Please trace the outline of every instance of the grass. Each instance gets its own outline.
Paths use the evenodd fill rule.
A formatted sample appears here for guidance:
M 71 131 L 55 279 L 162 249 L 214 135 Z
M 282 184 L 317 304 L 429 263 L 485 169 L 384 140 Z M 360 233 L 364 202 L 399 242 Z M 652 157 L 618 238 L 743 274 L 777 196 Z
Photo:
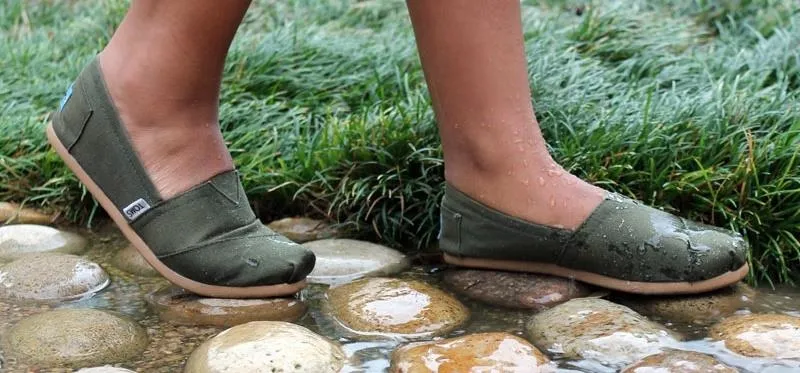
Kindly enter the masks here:
M 741 231 L 751 243 L 751 280 L 772 283 L 791 282 L 800 265 L 800 116 L 797 105 L 800 82 L 800 14 L 794 0 L 619 0 L 591 3 L 570 0 L 524 1 L 523 6 L 526 44 L 536 110 L 553 155 L 569 170 L 596 184 L 691 218 Z M 265 0 L 254 3 L 231 51 L 226 69 L 221 109 L 222 127 L 248 192 L 263 219 L 294 214 L 310 214 L 345 223 L 359 236 L 376 238 L 409 252 L 429 249 L 435 241 L 444 171 L 435 123 L 402 1 Z M 105 44 L 127 8 L 125 1 L 0 1 L 0 116 L 0 198 L 63 212 L 69 219 L 89 225 L 98 207 L 46 145 L 42 133 L 48 115 L 80 68 Z

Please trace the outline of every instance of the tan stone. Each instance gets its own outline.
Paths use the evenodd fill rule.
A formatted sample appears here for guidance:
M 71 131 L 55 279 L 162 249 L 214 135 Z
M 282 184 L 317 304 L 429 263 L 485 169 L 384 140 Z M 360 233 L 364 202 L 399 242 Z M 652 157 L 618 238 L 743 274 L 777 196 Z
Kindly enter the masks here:
M 0 202 L 0 224 L 51 224 L 55 220 L 55 216 L 50 215 L 28 208 L 21 208 L 21 206 L 17 204 L 5 202 Z
M 21 224 L 17 225 L 0 226 L 0 261 L 8 261 L 20 258 L 27 255 L 31 255 L 52 252 L 71 254 L 79 254 L 85 250 L 87 243 L 86 239 L 76 234 L 62 231 L 51 227 L 38 225 Z
M 724 341 L 726 347 L 736 353 L 750 357 L 759 357 L 783 359 L 800 359 L 800 318 L 781 314 L 751 314 L 749 315 L 739 315 L 728 318 L 713 326 L 709 332 L 711 338 Z
M 267 226 L 274 231 L 283 235 L 293 241 L 299 243 L 335 237 L 339 232 L 324 221 L 302 217 L 290 217 L 271 222 Z
M 106 287 L 110 281 L 109 276 L 99 265 L 77 256 L 64 254 L 41 254 L 32 256 L 27 256 L 4 265 L 0 266 L 0 299 L 5 299 L 27 301 L 51 301 L 75 299 L 90 296 Z
M 677 350 L 671 350 L 666 352 L 654 355 L 648 356 L 636 363 L 625 368 L 621 373 L 738 373 L 737 369 L 724 364 L 711 356 L 696 352 Z
M 118 251 L 112 259 L 112 264 L 118 268 L 126 272 L 140 276 L 147 277 L 158 277 L 160 275 L 144 258 L 133 246 L 129 245 Z
M 616 297 L 621 303 L 647 316 L 654 316 L 670 322 L 691 323 L 708 325 L 726 317 L 732 315 L 739 310 L 751 306 L 756 296 L 756 291 L 745 284 L 740 283 L 734 286 L 709 293 L 694 295 L 638 297 L 624 295 Z
M 82 368 L 74 373 L 137 373 L 127 369 L 109 366 L 103 366 L 102 367 Z

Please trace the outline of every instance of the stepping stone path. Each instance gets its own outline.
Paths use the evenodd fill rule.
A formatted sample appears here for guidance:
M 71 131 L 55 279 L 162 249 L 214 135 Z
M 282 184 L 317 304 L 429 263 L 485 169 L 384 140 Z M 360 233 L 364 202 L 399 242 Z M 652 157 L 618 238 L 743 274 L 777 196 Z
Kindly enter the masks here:
M 109 276 L 99 265 L 77 256 L 64 254 L 40 254 L 33 256 L 27 256 L 4 265 L 0 266 L 0 299 L 23 301 L 57 301 L 74 299 L 91 296 L 106 287 L 110 282 Z
M 446 284 L 455 291 L 469 297 L 489 304 L 506 307 L 539 310 L 546 309 L 574 298 L 588 296 L 592 290 L 585 284 L 560 277 L 532 274 L 484 270 L 462 269 L 456 269 L 445 272 L 443 279 Z
M 431 342 L 415 343 L 398 348 L 392 355 L 390 372 L 395 373 L 475 372 L 484 371 L 523 372 L 555 372 L 554 366 L 549 363 L 549 359 L 536 348 L 524 339 L 505 333 L 483 333 Z
M 540 349 L 552 352 L 567 358 L 591 360 L 610 367 L 619 368 L 646 356 L 660 352 L 662 348 L 677 343 L 677 336 L 664 327 L 647 319 L 628 308 L 605 300 L 594 298 L 578 298 L 541 312 L 533 316 L 526 326 L 526 331 L 529 338 Z
M 709 332 L 709 336 L 716 340 L 722 340 L 727 348 L 738 354 L 750 357 L 757 357 L 781 359 L 800 359 L 800 318 L 781 314 L 752 314 L 748 315 L 739 315 L 728 318 L 713 326 Z
M 331 285 L 346 283 L 361 278 L 371 276 L 388 276 L 399 272 L 409 267 L 410 263 L 409 259 L 400 252 L 384 246 L 368 242 L 348 239 L 326 239 L 302 244 L 316 255 L 316 262 L 314 270 L 308 275 L 308 281 L 312 283 L 319 283 Z
M 293 298 L 245 299 L 230 299 L 204 298 L 187 292 L 179 288 L 171 286 L 148 295 L 146 299 L 162 320 L 178 324 L 191 325 L 206 325 L 228 327 L 253 321 L 283 321 L 292 322 L 297 320 L 305 314 L 307 307 L 303 302 Z
M 378 336 L 427 337 L 444 334 L 463 324 L 468 318 L 469 310 L 456 299 L 444 292 L 420 281 L 385 278 L 367 278 L 344 285 L 328 289 L 326 296 L 331 313 L 345 328 L 361 337 Z
M 85 250 L 87 242 L 84 238 L 74 233 L 66 232 L 47 226 L 21 224 L 23 225 L 16 225 L 0 226 L 0 262 L 14 260 L 26 255 L 36 254 L 50 252 L 57 252 L 71 254 L 79 254 Z
M 345 355 L 341 347 L 301 326 L 285 322 L 257 321 L 236 326 L 226 330 L 205 342 L 191 354 L 184 369 L 184 373 L 259 373 L 263 372 L 332 373 L 339 372 L 344 365 Z
M 732 287 L 711 293 L 697 295 L 669 296 L 636 296 L 615 294 L 614 300 L 631 308 L 638 312 L 648 316 L 654 316 L 670 322 L 692 323 L 705 325 L 714 323 L 725 317 L 732 315 L 737 311 L 752 306 L 756 294 L 755 290 L 744 284 L 740 283 Z
M 20 209 L 20 205 L 6 202 L 0 202 L 0 224 L 51 224 L 54 220 L 54 216 L 42 213 L 33 209 L 25 208 Z
M 10 330 L 7 343 L 9 354 L 27 364 L 42 367 L 82 367 L 123 362 L 139 356 L 148 344 L 147 332 L 133 321 L 102 311 L 91 309 L 59 309 L 34 315 L 22 320 Z
M 74 373 L 137 373 L 127 369 L 109 366 L 104 366 L 102 367 L 85 368 L 77 371 Z
M 671 350 L 666 352 L 646 357 L 638 362 L 623 369 L 621 373 L 728 373 L 738 373 L 738 370 L 724 364 L 712 357 L 701 353 L 677 350 Z
M 324 221 L 301 217 L 290 217 L 271 222 L 266 226 L 274 231 L 283 235 L 293 241 L 299 243 L 335 237 L 339 232 Z
M 126 272 L 136 275 L 146 277 L 158 277 L 160 275 L 144 258 L 133 246 L 129 245 L 116 253 L 112 260 L 112 264 L 116 267 Z

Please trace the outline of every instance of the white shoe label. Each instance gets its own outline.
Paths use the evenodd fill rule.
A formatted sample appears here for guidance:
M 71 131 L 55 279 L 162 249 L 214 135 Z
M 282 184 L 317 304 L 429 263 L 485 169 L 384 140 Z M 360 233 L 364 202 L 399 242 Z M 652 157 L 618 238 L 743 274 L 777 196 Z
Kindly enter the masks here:
M 132 221 L 142 214 L 149 210 L 151 207 L 145 200 L 140 198 L 129 205 L 123 209 L 123 212 L 129 221 Z

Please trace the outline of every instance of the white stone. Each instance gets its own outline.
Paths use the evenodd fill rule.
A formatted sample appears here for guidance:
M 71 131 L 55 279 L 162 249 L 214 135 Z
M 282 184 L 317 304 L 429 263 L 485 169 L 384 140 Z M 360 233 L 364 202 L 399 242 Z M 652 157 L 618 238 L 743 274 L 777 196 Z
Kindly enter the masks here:
M 64 232 L 54 228 L 46 226 L 25 224 L 16 225 L 0 226 L 0 261 L 10 261 L 28 255 L 49 252 L 56 252 L 72 254 L 77 254 L 81 252 L 85 249 L 87 242 L 84 238 L 76 234 L 68 232 Z
M 309 242 L 302 244 L 316 255 L 316 262 L 314 270 L 308 275 L 308 281 L 312 283 L 319 283 L 331 285 L 343 284 L 364 277 L 393 275 L 409 267 L 409 259 L 401 253 L 385 246 L 363 241 L 348 239 L 326 239 Z

